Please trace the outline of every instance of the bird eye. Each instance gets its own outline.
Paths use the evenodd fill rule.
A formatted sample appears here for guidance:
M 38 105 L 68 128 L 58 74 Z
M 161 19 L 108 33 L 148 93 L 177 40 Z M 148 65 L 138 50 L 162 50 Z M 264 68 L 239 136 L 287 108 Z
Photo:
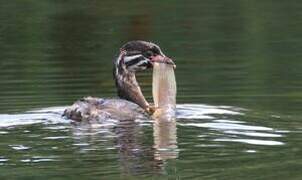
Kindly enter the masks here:
M 145 52 L 144 55 L 145 57 L 149 57 L 153 55 L 153 52 L 150 50 L 149 50 Z

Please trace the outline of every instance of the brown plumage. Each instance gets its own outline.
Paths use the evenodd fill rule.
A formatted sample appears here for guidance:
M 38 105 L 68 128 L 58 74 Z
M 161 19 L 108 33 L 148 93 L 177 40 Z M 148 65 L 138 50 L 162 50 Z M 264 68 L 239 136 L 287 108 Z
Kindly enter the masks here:
M 65 110 L 63 116 L 77 121 L 88 120 L 102 120 L 110 118 L 120 120 L 142 118 L 153 112 L 151 107 L 144 97 L 136 78 L 136 72 L 152 68 L 154 62 L 158 62 L 173 63 L 171 59 L 167 58 L 156 44 L 150 42 L 140 41 L 131 41 L 123 45 L 117 58 L 114 59 L 113 73 L 118 95 L 120 99 L 102 98 L 87 97 L 75 102 L 73 105 Z

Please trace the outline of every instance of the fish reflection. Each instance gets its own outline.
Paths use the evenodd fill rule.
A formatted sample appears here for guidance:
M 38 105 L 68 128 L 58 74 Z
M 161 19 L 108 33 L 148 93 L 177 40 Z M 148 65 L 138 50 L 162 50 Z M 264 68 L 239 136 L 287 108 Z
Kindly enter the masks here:
M 153 125 L 154 146 L 155 151 L 154 154 L 154 158 L 157 160 L 161 160 L 174 159 L 178 157 L 177 135 L 176 122 L 174 118 L 172 119 L 166 120 L 168 119 L 159 118 L 158 120 L 157 118 Z

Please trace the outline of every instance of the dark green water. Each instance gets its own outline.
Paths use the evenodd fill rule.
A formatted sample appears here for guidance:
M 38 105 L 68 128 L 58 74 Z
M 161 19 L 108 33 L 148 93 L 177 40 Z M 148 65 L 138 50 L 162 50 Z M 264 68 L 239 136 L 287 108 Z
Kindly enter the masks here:
M 297 0 L 287 1 L 278 0 L 252 1 L 245 0 L 199 1 L 107 1 L 32 1 L 13 0 L 0 2 L 0 179 L 172 179 L 301 179 L 302 157 L 302 111 L 302 2 Z M 59 117 L 63 107 L 84 96 L 115 97 L 115 89 L 112 77 L 112 60 L 122 44 L 132 39 L 141 39 L 155 42 L 161 46 L 165 54 L 173 58 L 177 65 L 176 74 L 178 86 L 178 116 L 175 123 L 155 124 L 148 120 L 130 123 L 126 126 L 113 123 L 92 127 L 71 125 L 69 121 Z M 145 95 L 151 100 L 151 72 L 140 74 L 140 82 Z M 40 111 L 29 112 L 35 109 Z

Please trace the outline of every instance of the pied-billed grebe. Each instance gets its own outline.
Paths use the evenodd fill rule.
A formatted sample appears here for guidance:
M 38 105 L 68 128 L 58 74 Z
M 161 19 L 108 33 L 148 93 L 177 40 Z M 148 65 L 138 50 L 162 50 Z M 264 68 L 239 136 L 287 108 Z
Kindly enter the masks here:
M 118 95 L 120 99 L 99 98 L 87 97 L 77 101 L 70 107 L 64 111 L 64 116 L 70 119 L 77 120 L 75 121 L 90 120 L 117 119 L 117 120 L 130 119 L 145 117 L 147 113 L 153 113 L 153 107 L 149 105 L 144 96 L 136 79 L 136 72 L 145 70 L 153 67 L 153 62 L 160 62 L 174 65 L 174 62 L 163 54 L 159 46 L 151 42 L 139 41 L 130 41 L 121 47 L 118 57 L 114 59 L 113 73 Z

